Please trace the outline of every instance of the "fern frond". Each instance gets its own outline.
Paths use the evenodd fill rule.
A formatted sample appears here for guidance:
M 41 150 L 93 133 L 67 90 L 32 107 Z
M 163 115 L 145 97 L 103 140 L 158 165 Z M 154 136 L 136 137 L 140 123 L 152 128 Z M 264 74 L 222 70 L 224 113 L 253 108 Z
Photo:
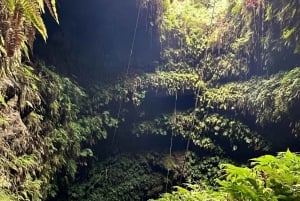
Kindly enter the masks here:
M 33 49 L 33 43 L 35 39 L 36 29 L 40 34 L 46 42 L 47 34 L 46 27 L 43 20 L 41 15 L 45 12 L 45 3 L 50 13 L 58 24 L 58 17 L 56 7 L 56 0 L 7 0 L 5 1 L 1 1 L 0 4 L 1 9 L 0 12 L 0 35 L 3 39 L 3 44 L 0 40 L 0 49 L 1 57 L 6 56 L 10 57 L 14 56 L 16 51 L 23 50 L 23 54 L 28 58 L 28 49 Z
M 24 15 L 25 19 L 32 23 L 35 28 L 36 28 L 46 42 L 47 37 L 47 33 L 45 25 L 43 20 L 41 16 L 41 11 L 39 7 L 39 4 L 35 1 L 23 0 L 19 0 L 19 1 L 21 5 L 24 10 Z
M 7 54 L 6 50 L 5 50 L 4 46 L 0 45 L 0 58 L 2 55 L 6 56 Z
M 12 26 L 13 30 L 14 28 L 18 28 L 22 26 L 24 13 L 24 8 L 23 10 L 22 5 L 18 4 L 15 7 L 15 11 L 14 9 L 11 21 Z
M 0 57 L 2 57 L 2 55 L 4 56 L 8 55 L 7 54 L 4 44 L 5 46 L 5 42 L 3 37 L 1 35 L 0 37 Z
M 26 59 L 30 60 L 28 47 L 24 41 L 21 45 L 21 48 L 24 55 Z
M 16 50 L 20 49 L 22 43 L 25 39 L 22 28 L 23 22 L 23 10 L 21 6 L 22 5 L 16 4 L 18 5 L 14 5 L 15 10 L 14 10 L 4 23 L 2 23 L 2 27 L 4 32 L 5 38 L 5 44 L 4 46 L 6 50 L 7 54 L 7 56 L 11 57 L 14 55 L 15 51 Z
M 9 56 L 13 55 L 14 52 L 11 46 L 13 43 L 14 42 L 13 39 L 12 40 L 14 34 L 12 29 L 8 29 L 6 32 L 5 37 L 5 48 L 8 56 L 11 57 Z
M 38 6 L 41 10 L 43 14 L 45 12 L 44 5 L 44 0 L 36 0 L 38 4 Z
M 6 0 L 6 5 L 9 11 L 12 12 L 15 10 L 16 2 L 18 1 L 12 0 Z
M 16 50 L 20 49 L 22 43 L 25 39 L 25 37 L 23 31 L 19 29 L 10 29 L 7 35 L 5 48 L 7 52 L 7 56 L 10 57 L 12 57 L 14 54 Z
M 36 30 L 30 23 L 26 22 L 25 23 L 24 25 L 25 29 L 25 35 L 27 39 L 27 42 L 26 43 L 29 47 L 32 52 L 33 48 L 33 44 L 35 39 Z
M 58 16 L 56 6 L 56 0 L 44 0 L 44 1 L 48 8 L 50 12 L 50 13 L 54 19 L 55 19 L 58 24 L 59 24 Z

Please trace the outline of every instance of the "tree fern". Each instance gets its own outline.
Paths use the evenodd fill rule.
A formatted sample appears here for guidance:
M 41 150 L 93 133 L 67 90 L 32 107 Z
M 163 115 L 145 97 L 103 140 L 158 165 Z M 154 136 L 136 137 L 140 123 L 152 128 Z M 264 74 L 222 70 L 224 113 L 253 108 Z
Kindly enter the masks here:
M 6 55 L 10 57 L 14 56 L 15 52 L 21 49 L 26 50 L 26 43 L 31 49 L 33 43 L 36 29 L 40 33 L 44 40 L 48 39 L 47 38 L 47 33 L 45 25 L 43 20 L 42 15 L 45 11 L 44 7 L 45 3 L 51 14 L 58 24 L 58 17 L 56 9 L 56 0 L 7 0 L 8 1 L 1 0 L 0 3 L 2 9 L 0 12 L 0 27 L 2 31 L 0 35 L 4 38 L 4 43 L 0 44 L 2 55 Z
M 47 34 L 45 25 L 41 16 L 42 13 L 40 8 L 39 8 L 37 3 L 36 1 L 20 0 L 20 3 L 21 5 L 24 10 L 24 16 L 26 20 L 32 23 L 35 28 L 40 32 L 45 41 L 47 38 Z

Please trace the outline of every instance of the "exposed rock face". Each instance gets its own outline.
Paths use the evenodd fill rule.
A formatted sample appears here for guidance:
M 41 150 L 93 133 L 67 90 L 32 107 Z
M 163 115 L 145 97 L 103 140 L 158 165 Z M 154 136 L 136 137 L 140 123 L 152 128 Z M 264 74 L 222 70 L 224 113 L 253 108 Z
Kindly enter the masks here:
M 23 121 L 22 121 L 20 109 L 19 104 L 20 103 L 19 98 L 20 100 L 18 93 L 18 86 L 13 82 L 9 80 L 5 79 L 1 79 L 0 82 L 0 91 L 6 102 L 6 105 L 1 105 L 0 110 L 0 111 L 5 122 L 7 123 L 1 127 L 0 128 L 0 138 L 4 138 L 9 141 L 9 140 L 17 138 L 20 136 L 28 135 L 28 131 Z
M 14 152 L 16 155 L 32 153 L 34 143 L 32 143 L 35 137 L 31 135 L 22 118 L 22 110 L 20 106 L 20 96 L 21 98 L 20 87 L 16 83 L 8 79 L 0 79 L 0 90 L 1 94 L 4 98 L 4 103 L 0 103 L 0 115 L 2 122 L 0 129 L 0 144 L 1 142 L 0 153 L 6 155 L 7 155 L 7 152 Z
M 0 132 L 2 133 L 0 136 L 5 142 L 9 144 L 11 149 L 16 151 L 17 152 L 22 152 L 27 151 L 28 147 L 27 141 L 29 140 L 30 136 L 30 135 L 27 128 L 23 122 L 21 116 L 20 112 L 17 105 L 18 103 L 19 98 L 16 94 L 14 97 L 10 99 L 7 103 L 7 107 L 2 110 L 2 114 L 7 123 L 7 125 L 2 127 L 2 130 L 0 127 Z
M 0 104 L 0 152 L 1 156 L 0 164 L 1 168 L 0 169 L 1 173 L 3 173 L 0 177 L 0 188 L 10 189 L 14 188 L 16 183 L 21 182 L 13 179 L 17 176 L 15 175 L 21 175 L 22 170 L 17 168 L 14 164 L 16 157 L 25 153 L 28 151 L 28 139 L 30 135 L 27 128 L 22 120 L 21 115 L 19 104 L 19 97 L 18 93 L 19 89 L 16 83 L 8 79 L 3 79 L 3 77 L 0 81 L 0 94 L 3 98 Z
M 14 135 L 23 134 L 27 133 L 27 129 L 22 120 L 21 117 L 20 113 L 18 109 L 18 102 L 19 98 L 16 94 L 14 97 L 7 102 L 7 107 L 3 111 L 4 117 L 6 120 L 8 124 L 4 130 L 7 134 L 8 135 Z

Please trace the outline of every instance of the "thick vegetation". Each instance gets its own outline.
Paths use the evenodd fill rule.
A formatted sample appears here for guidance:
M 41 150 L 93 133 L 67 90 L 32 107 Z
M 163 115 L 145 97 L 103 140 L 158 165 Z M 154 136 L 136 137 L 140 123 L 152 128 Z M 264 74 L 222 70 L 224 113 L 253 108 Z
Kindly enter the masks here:
M 162 61 L 154 73 L 147 73 L 130 77 L 114 85 L 110 85 L 94 93 L 98 100 L 110 104 L 122 102 L 133 104 L 138 107 L 139 117 L 135 118 L 133 132 L 140 136 L 148 133 L 165 135 L 170 133 L 192 139 L 201 148 L 218 147 L 218 141 L 224 142 L 226 138 L 234 151 L 238 148 L 247 145 L 255 150 L 267 150 L 270 138 L 276 134 L 279 139 L 288 137 L 292 138 L 297 136 L 299 132 L 299 115 L 297 111 L 299 107 L 299 78 L 300 74 L 299 67 L 293 66 L 295 62 L 281 67 L 282 63 L 275 63 L 279 55 L 292 56 L 297 55 L 297 48 L 294 43 L 288 42 L 298 40 L 298 23 L 294 15 L 299 15 L 299 10 L 295 2 L 286 5 L 276 4 L 266 1 L 231 1 L 175 1 L 153 2 L 143 1 L 146 6 L 151 4 L 155 14 L 149 18 L 157 26 L 160 33 L 162 48 Z M 155 118 L 150 114 L 146 104 L 148 97 L 153 98 L 153 93 L 158 97 L 169 97 L 175 101 L 171 105 L 175 110 L 164 111 Z M 194 106 L 182 111 L 177 111 L 176 106 L 181 104 L 179 98 L 189 95 L 194 95 Z M 265 129 L 275 124 L 283 128 L 284 135 L 275 133 L 271 134 Z M 293 15 L 289 17 L 289 23 L 283 23 L 279 17 L 293 11 Z M 126 122 L 126 113 L 120 111 L 119 115 L 123 116 Z M 276 142 L 272 141 L 271 146 L 277 146 Z M 288 72 L 278 72 L 280 68 Z M 292 30 L 289 35 L 285 32 Z
M 300 125 L 300 69 L 298 61 L 300 50 L 299 1 L 243 0 L 167 0 L 141 1 L 139 12 L 147 11 L 149 24 L 159 34 L 161 46 L 161 58 L 154 71 L 139 74 L 127 73 L 113 83 L 96 85 L 88 89 L 83 89 L 70 79 L 57 74 L 39 62 L 29 63 L 29 51 L 32 47 L 36 30 L 46 39 L 48 34 L 41 16 L 47 8 L 58 23 L 55 1 L 0 0 L 0 183 L 0 200 L 44 200 L 53 198 L 57 200 L 143 200 L 157 197 L 160 193 L 170 191 L 171 187 L 187 183 L 187 189 L 178 186 L 176 191 L 164 195 L 158 200 L 299 200 L 299 156 L 288 151 L 275 157 L 268 155 L 252 159 L 251 168 L 227 164 L 230 157 L 243 163 L 250 156 L 286 148 L 299 143 Z M 159 148 L 144 148 L 153 141 L 161 144 Z M 139 141 L 143 142 L 143 148 L 136 148 Z
M 268 150 L 279 150 L 299 141 L 299 79 L 300 73 L 297 60 L 284 60 L 284 58 L 299 58 L 299 23 L 296 19 L 299 14 L 299 7 L 298 2 L 281 3 L 270 1 L 244 1 L 240 0 L 232 1 L 191 1 L 143 1 L 143 5 L 151 11 L 149 17 L 150 23 L 156 27 L 159 34 L 162 47 L 161 54 L 161 60 L 154 72 L 137 75 L 127 75 L 114 85 L 110 85 L 94 92 L 95 100 L 101 100 L 109 105 L 115 105 L 118 118 L 125 122 L 119 124 L 121 132 L 116 131 L 116 135 L 123 135 L 124 131 L 135 134 L 139 137 L 154 135 L 168 136 L 170 140 L 169 155 L 172 156 L 173 140 L 178 136 L 186 140 L 186 150 L 193 149 L 215 153 L 241 157 L 247 153 L 262 153 Z M 169 107 L 165 107 L 159 112 L 152 111 L 160 105 L 153 106 L 155 98 L 162 100 L 162 96 L 169 100 Z M 181 109 L 181 99 L 188 96 L 193 103 L 188 108 Z M 132 119 L 135 114 L 131 109 L 133 105 L 137 115 Z M 189 182 L 201 182 L 195 178 Z M 187 164 L 189 159 L 186 155 L 184 160 Z M 189 178 L 182 171 L 182 177 Z M 281 128 L 274 131 L 274 127 Z
M 107 134 L 105 129 L 115 125 L 115 121 L 110 117 L 109 113 L 105 111 L 91 114 L 86 112 L 82 104 L 88 96 L 77 85 L 73 83 L 67 78 L 63 78 L 43 67 L 41 69 L 37 69 L 39 76 L 36 81 L 36 89 L 19 89 L 17 85 L 4 85 L 1 92 L 6 96 L 2 105 L 3 123 L 1 129 L 1 155 L 0 159 L 1 169 L 1 189 L 15 193 L 12 198 L 19 200 L 39 200 L 51 196 L 55 196 L 57 189 L 57 184 L 63 182 L 67 182 L 75 176 L 78 166 L 86 166 L 86 160 L 94 155 L 90 147 L 99 139 L 106 138 Z M 57 175 L 61 171 L 66 172 L 65 176 L 62 178 Z M 11 81 L 7 78 L 3 81 L 7 81 Z M 42 79 L 47 80 L 47 82 L 41 81 Z M 7 97 L 8 94 L 13 97 Z
M 55 196 L 58 188 L 58 183 L 67 182 L 74 177 L 78 166 L 85 166 L 87 158 L 94 156 L 89 147 L 99 139 L 106 138 L 106 128 L 116 125 L 114 120 L 110 117 L 109 112 L 101 111 L 88 112 L 82 109 L 90 107 L 83 104 L 88 95 L 76 84 L 67 78 L 61 77 L 40 64 L 35 64 L 34 67 L 24 64 L 22 58 L 28 58 L 28 47 L 32 48 L 36 29 L 45 40 L 47 36 L 45 25 L 40 14 L 45 13 L 44 4 L 49 8 L 50 12 L 58 22 L 55 6 L 55 1 L 33 1 L 21 0 L 19 1 L 1 1 L 0 22 L 1 29 L 0 36 L 0 46 L 1 50 L 0 61 L 0 143 L 0 194 L 1 200 L 44 200 L 48 197 Z M 64 178 L 59 177 L 58 172 L 65 172 Z
M 247 200 L 256 201 L 263 201 L 267 200 L 270 201 L 299 200 L 300 196 L 299 191 L 299 174 L 300 170 L 299 167 L 300 159 L 299 155 L 294 154 L 289 151 L 280 153 L 275 157 L 271 155 L 266 155 L 256 158 L 251 159 L 251 168 L 245 167 L 239 167 L 229 164 L 222 165 L 225 175 L 216 181 L 221 185 L 219 191 L 215 191 L 206 186 L 196 185 L 188 185 L 188 189 L 180 187 L 176 187 L 176 190 L 172 194 L 168 193 L 161 198 L 156 200 L 162 201 L 191 200 L 203 201 L 206 200 L 215 201 Z

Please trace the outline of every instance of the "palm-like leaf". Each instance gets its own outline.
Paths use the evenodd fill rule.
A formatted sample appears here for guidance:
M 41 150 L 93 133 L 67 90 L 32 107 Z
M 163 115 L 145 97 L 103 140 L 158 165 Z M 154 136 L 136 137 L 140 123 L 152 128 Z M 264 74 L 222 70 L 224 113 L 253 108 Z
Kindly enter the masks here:
M 32 49 L 34 38 L 35 40 L 35 29 L 40 33 L 44 40 L 48 39 L 47 38 L 47 33 L 45 25 L 41 15 L 45 12 L 45 5 L 46 5 L 50 13 L 58 24 L 58 17 L 56 7 L 56 0 L 0 0 L 1 9 L 0 12 L 0 26 L 1 30 L 0 35 L 4 40 L 3 44 L 0 42 L 0 48 L 2 53 L 1 56 L 13 57 L 18 50 L 22 50 L 27 54 L 27 49 L 26 44 L 31 49 Z

